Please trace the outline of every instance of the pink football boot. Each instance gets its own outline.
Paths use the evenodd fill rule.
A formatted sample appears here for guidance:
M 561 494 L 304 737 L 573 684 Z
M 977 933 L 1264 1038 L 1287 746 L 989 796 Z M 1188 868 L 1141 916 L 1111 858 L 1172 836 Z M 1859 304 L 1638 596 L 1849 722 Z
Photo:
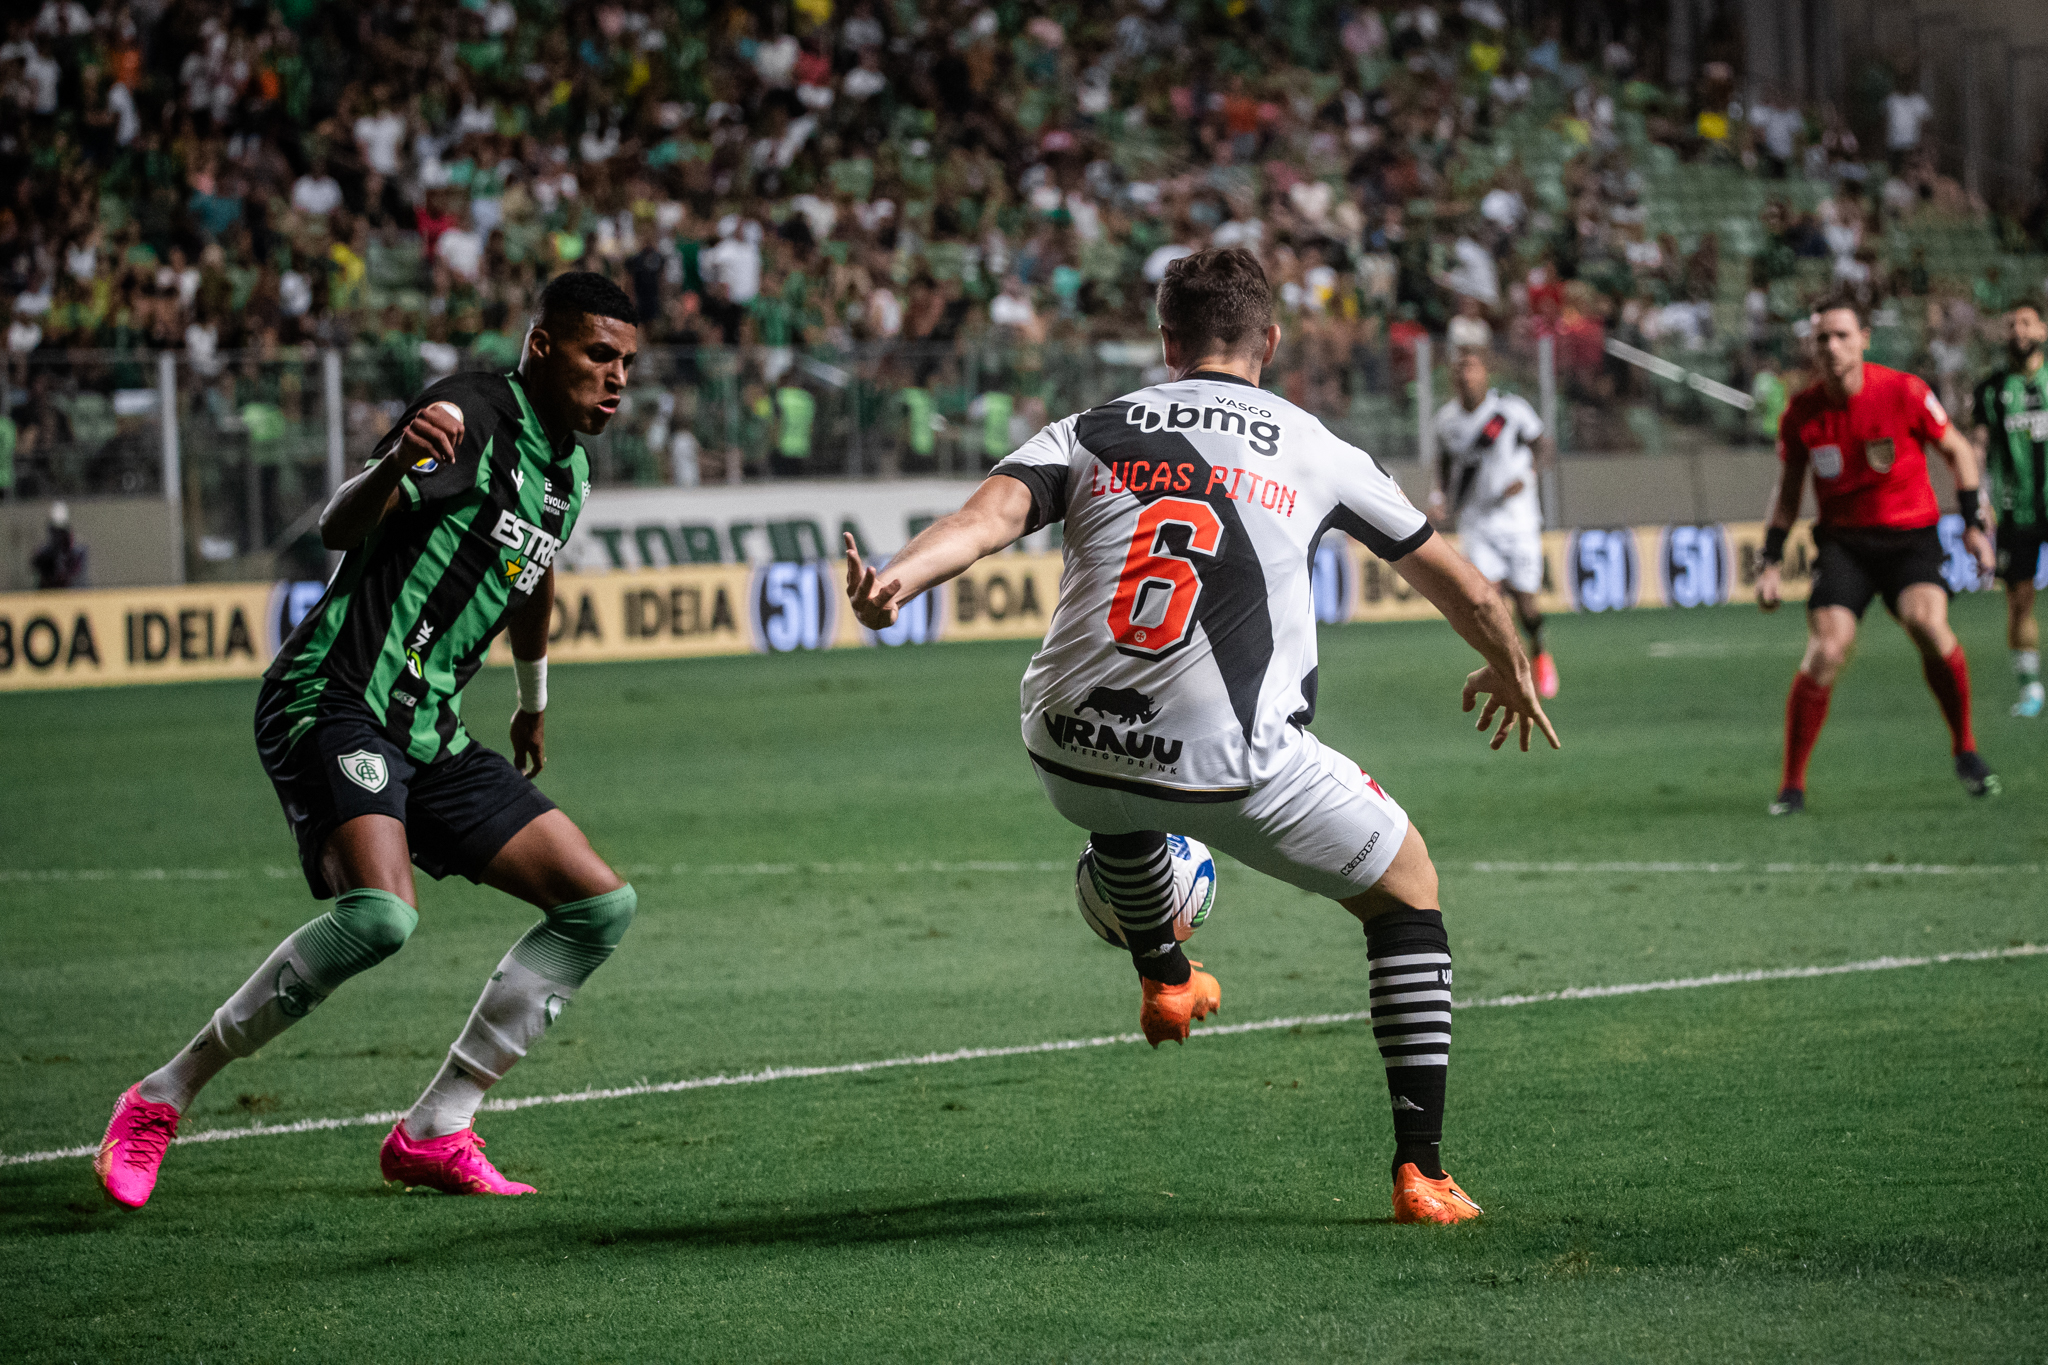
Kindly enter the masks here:
M 110 1199 L 133 1209 L 143 1206 L 151 1195 L 169 1142 L 175 1136 L 179 1120 L 178 1110 L 168 1104 L 147 1102 L 139 1097 L 139 1086 L 132 1086 L 119 1097 L 93 1165 L 94 1170 Z
M 482 1153 L 485 1142 L 470 1127 L 430 1141 L 416 1141 L 405 1133 L 402 1119 L 385 1139 L 380 1152 L 380 1169 L 385 1180 L 432 1188 L 453 1195 L 521 1195 L 535 1192 L 535 1187 L 505 1179 Z

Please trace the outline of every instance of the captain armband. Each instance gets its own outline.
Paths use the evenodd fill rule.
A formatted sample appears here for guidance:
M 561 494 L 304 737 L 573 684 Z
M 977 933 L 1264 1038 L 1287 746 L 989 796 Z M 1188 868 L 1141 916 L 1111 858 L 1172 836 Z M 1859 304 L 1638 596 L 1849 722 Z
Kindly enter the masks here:
M 535 714 L 545 711 L 547 703 L 547 659 L 525 660 L 514 657 L 513 664 L 518 711 Z
M 1789 533 L 1789 527 L 1770 526 L 1766 529 L 1762 551 L 1762 561 L 1767 565 L 1775 566 L 1782 562 L 1784 549 Z

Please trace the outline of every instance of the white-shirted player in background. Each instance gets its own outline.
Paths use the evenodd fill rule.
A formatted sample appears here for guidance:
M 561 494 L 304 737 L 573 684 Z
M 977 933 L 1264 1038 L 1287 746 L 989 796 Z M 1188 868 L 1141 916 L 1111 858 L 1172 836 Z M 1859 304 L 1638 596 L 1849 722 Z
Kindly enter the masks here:
M 1460 348 L 1451 368 L 1458 396 L 1442 406 L 1434 417 L 1439 455 L 1436 485 L 1430 493 L 1430 513 L 1438 521 L 1455 512 L 1462 553 L 1503 593 L 1510 594 L 1517 614 L 1530 639 L 1537 685 L 1541 698 L 1554 698 L 1559 688 L 1558 672 L 1543 640 L 1543 616 L 1537 602 L 1543 579 L 1542 522 L 1536 475 L 1553 460 L 1555 446 L 1534 409 L 1523 398 L 1491 389 L 1485 355 L 1476 348 Z
M 876 575 L 849 540 L 848 592 L 857 616 L 872 629 L 890 624 L 900 604 L 1048 523 L 1064 520 L 1064 567 L 1058 609 L 1022 684 L 1024 742 L 1054 808 L 1085 830 L 1141 979 L 1140 1025 L 1155 1047 L 1220 1005 L 1218 982 L 1186 959 L 1172 933 L 1167 833 L 1190 834 L 1287 883 L 1334 898 L 1366 925 L 1371 1009 L 1394 1112 L 1396 1220 L 1458 1222 L 1480 1212 L 1439 1165 L 1451 1019 L 1451 962 L 1432 861 L 1403 809 L 1354 763 L 1309 732 L 1317 689 L 1317 643 L 1309 571 L 1321 535 L 1341 528 L 1390 561 L 1486 660 L 1464 683 L 1464 709 L 1487 693 L 1480 729 L 1497 724 L 1496 749 L 1516 730 L 1525 751 L 1534 727 L 1557 745 L 1507 610 L 1491 584 L 1441 538 L 1372 457 L 1334 437 L 1312 416 L 1256 384 L 1280 341 L 1268 284 L 1255 256 L 1233 249 L 1204 251 L 1171 264 L 1157 294 L 1166 365 L 1175 379 L 1050 425 L 996 468 L 963 509 L 921 532 Z

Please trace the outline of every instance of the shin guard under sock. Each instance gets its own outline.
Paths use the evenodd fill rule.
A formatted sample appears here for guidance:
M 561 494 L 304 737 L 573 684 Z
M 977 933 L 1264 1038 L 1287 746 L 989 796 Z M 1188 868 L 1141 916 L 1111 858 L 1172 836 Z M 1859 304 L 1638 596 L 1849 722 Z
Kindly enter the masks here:
M 1959 641 L 1947 655 L 1937 658 L 1922 655 L 1923 673 L 1940 706 L 1952 737 L 1952 753 L 1958 755 L 1976 750 L 1971 718 L 1971 691 L 1967 660 Z
M 497 967 L 442 1066 L 404 1120 L 407 1133 L 417 1141 L 441 1137 L 470 1126 L 487 1090 L 521 1060 L 591 974 L 610 956 L 631 921 L 638 901 L 631 885 L 605 895 L 556 907 L 514 945 Z
M 1393 1167 L 1412 1161 L 1426 1178 L 1442 1179 L 1440 1159 L 1451 1030 L 1451 957 L 1441 911 L 1403 908 L 1379 914 L 1365 924 L 1369 961 L 1370 1005 L 1375 1037 L 1385 1066 L 1396 1144 Z
M 1097 881 L 1110 903 L 1139 975 L 1166 985 L 1180 985 L 1190 979 L 1192 969 L 1175 936 L 1172 911 L 1173 875 L 1166 833 L 1151 831 L 1117 835 L 1090 834 Z
M 1823 687 L 1801 672 L 1795 672 L 1786 707 L 1785 742 L 1781 787 L 1804 791 L 1809 758 L 1825 722 L 1831 697 L 1831 687 Z
M 141 1096 L 151 1102 L 168 1103 L 182 1113 L 201 1088 L 234 1058 L 250 1056 L 306 1014 L 351 977 L 388 958 L 402 946 L 417 923 L 417 913 L 394 893 L 362 888 L 339 895 L 332 910 L 307 923 L 283 941 L 182 1052 L 141 1082 Z

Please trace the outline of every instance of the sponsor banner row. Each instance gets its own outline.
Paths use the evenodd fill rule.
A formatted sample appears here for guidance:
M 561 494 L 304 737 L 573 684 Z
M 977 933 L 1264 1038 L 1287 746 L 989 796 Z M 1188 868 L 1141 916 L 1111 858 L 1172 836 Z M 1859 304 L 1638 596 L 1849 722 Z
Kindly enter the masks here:
M 702 565 L 559 575 L 549 655 L 562 662 L 660 658 L 1041 637 L 1058 600 L 1061 555 L 1042 551 L 996 555 L 906 606 L 896 626 L 879 633 L 863 629 L 845 606 L 842 560 Z M 316 581 L 264 585 L 211 585 L 0 595 L 0 691 L 256 676 L 323 591 Z M 1585 529 L 1544 535 L 1544 610 L 1608 611 L 1650 606 L 1697 607 L 1745 597 L 1761 566 L 1762 523 Z M 1325 624 L 1430 618 L 1436 612 L 1394 570 L 1344 535 L 1331 534 L 1318 550 L 1314 575 L 1315 611 Z M 1809 591 L 1814 544 L 1804 525 L 1787 541 L 1786 598 L 1801 601 Z M 1948 517 L 1941 531 L 1951 550 L 1950 581 L 1959 591 L 1976 583 L 1961 542 L 1960 519 Z M 509 648 L 501 637 L 490 662 L 509 663 Z

